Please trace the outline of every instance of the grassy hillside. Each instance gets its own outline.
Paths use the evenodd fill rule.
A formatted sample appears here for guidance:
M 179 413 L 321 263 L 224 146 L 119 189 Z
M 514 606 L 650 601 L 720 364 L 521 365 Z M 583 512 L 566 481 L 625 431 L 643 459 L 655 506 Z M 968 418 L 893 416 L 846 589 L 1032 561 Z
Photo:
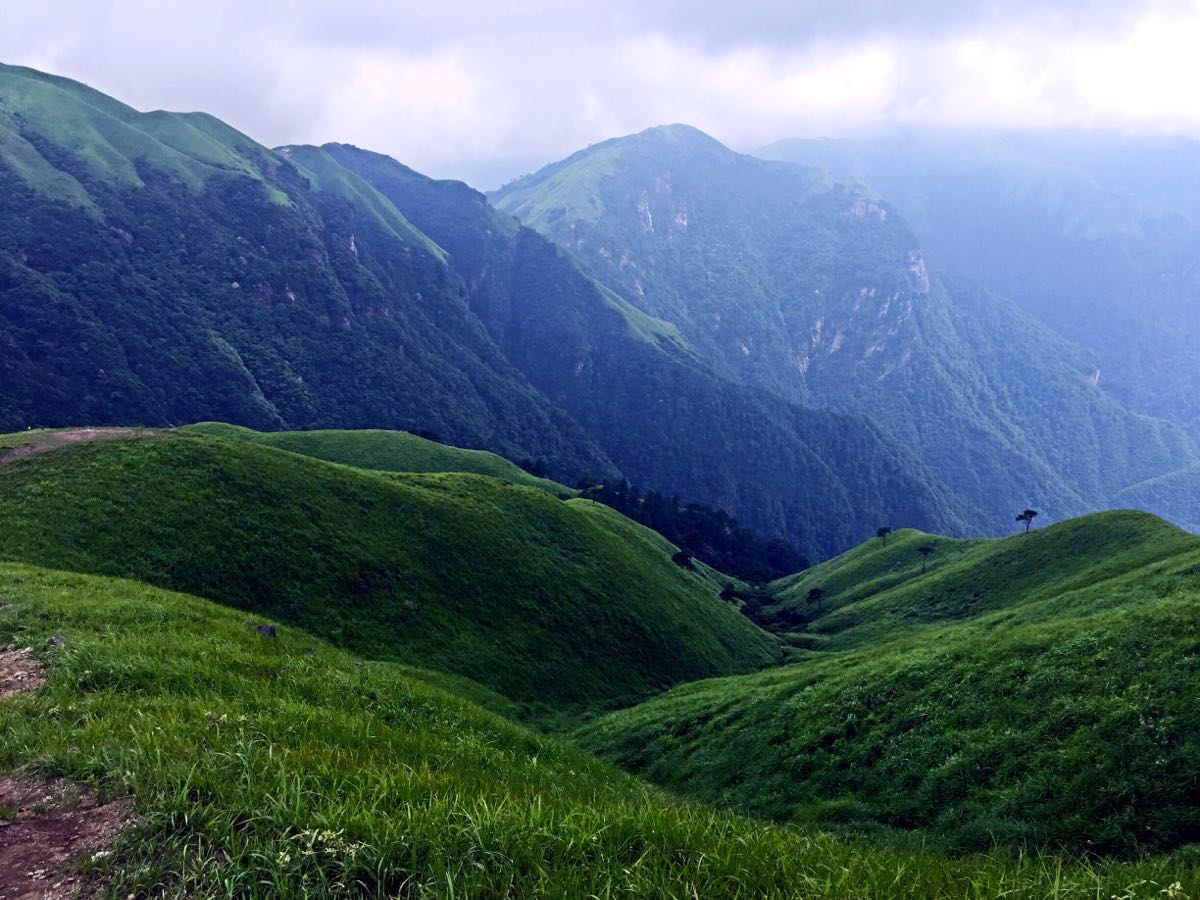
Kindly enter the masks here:
M 809 628 L 827 650 L 805 652 L 797 664 L 759 675 L 689 684 L 636 708 L 613 714 L 582 730 L 583 746 L 673 789 L 769 818 L 885 834 L 911 831 L 959 850 L 992 846 L 1064 846 L 1079 852 L 1133 854 L 1200 843 L 1200 720 L 1192 713 L 1200 699 L 1200 541 L 1142 513 L 1096 515 L 1007 540 L 966 543 L 939 541 L 925 577 L 912 546 L 929 538 L 909 532 L 853 551 L 784 586 L 784 597 L 806 596 L 809 586 L 824 585 L 830 599 Z
M 889 537 L 885 546 L 879 538 L 774 586 L 776 609 L 793 609 L 812 619 L 804 632 L 827 637 L 830 649 L 858 648 L 933 623 L 966 619 L 993 612 L 1004 612 L 1013 623 L 1037 609 L 1042 617 L 1067 616 L 1155 597 L 1146 576 L 1152 566 L 1200 551 L 1198 538 L 1146 513 L 1119 511 L 1078 518 L 1000 540 L 958 541 L 904 529 Z M 818 609 L 805 598 L 817 586 L 825 592 Z M 920 546 L 934 547 L 922 576 Z
M 930 852 L 889 852 L 750 821 L 669 798 L 560 742 L 539 737 L 455 695 L 435 674 L 384 663 L 363 663 L 300 632 L 286 629 L 271 643 L 240 624 L 241 615 L 202 600 L 130 582 L 0 564 L 0 644 L 35 645 L 49 670 L 49 682 L 39 693 L 3 701 L 0 771 L 18 768 L 90 782 L 109 796 L 133 792 L 139 821 L 106 859 L 90 863 L 116 895 L 280 897 L 369 896 L 460 897 L 1053 897 L 1180 897 L 1200 891 L 1196 868 L 1180 858 L 1134 865 L 1075 865 L 1052 859 L 945 858 Z M 45 647 L 51 633 L 65 637 L 62 647 Z
M 219 423 L 201 423 L 179 429 L 185 432 L 246 441 L 328 461 L 370 470 L 417 473 L 422 472 L 456 472 L 486 475 L 514 483 L 539 488 L 560 496 L 573 496 L 575 492 L 552 481 L 531 475 L 512 462 L 489 452 L 454 447 L 404 432 L 371 429 L 355 430 L 323 430 L 303 432 L 258 432 L 247 428 Z
M 0 86 L 4 101 L 0 109 L 0 154 L 15 162 L 15 173 L 41 194 L 92 209 L 93 199 L 86 187 L 93 179 L 129 187 L 144 187 L 145 166 L 172 175 L 193 190 L 201 190 L 209 176 L 232 171 L 265 184 L 273 202 L 287 204 L 288 195 L 264 183 L 280 162 L 264 147 L 207 116 L 161 112 L 142 113 L 82 84 L 22 67 L 0 65 Z M 43 141 L 70 150 L 81 166 L 72 173 L 45 156 Z
M 0 465 L 0 558 L 91 573 L 134 577 L 293 623 L 367 656 L 397 660 L 467 676 L 536 712 L 631 702 L 683 680 L 762 667 L 778 658 L 777 642 L 718 599 L 703 579 L 677 567 L 661 547 L 625 534 L 543 491 L 477 475 L 372 473 L 247 443 L 165 432 L 151 439 L 102 441 L 55 450 Z

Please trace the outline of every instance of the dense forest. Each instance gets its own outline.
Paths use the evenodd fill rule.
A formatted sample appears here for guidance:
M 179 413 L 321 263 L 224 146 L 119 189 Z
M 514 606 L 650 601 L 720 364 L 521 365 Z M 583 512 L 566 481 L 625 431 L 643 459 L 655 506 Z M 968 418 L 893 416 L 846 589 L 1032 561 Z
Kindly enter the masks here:
M 810 562 L 782 537 L 768 539 L 746 528 L 722 510 L 695 503 L 685 503 L 675 496 L 666 496 L 659 492 L 642 490 L 622 480 L 611 484 L 582 481 L 579 486 L 583 497 L 608 505 L 634 520 L 660 533 L 678 547 L 677 562 L 687 566 L 693 557 L 720 571 L 750 582 L 762 582 L 775 579 L 804 570 Z

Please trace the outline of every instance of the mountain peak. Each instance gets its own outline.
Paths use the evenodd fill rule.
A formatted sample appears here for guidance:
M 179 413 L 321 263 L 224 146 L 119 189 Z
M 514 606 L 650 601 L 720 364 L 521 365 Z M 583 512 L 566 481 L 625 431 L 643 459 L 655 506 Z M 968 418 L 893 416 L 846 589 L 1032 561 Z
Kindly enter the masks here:
M 675 141 L 688 141 L 725 148 L 723 144 L 715 138 L 700 129 L 685 123 L 673 123 L 650 127 L 638 133 L 632 137 L 650 137 Z
M 641 152 L 649 152 L 661 159 L 681 153 L 691 156 L 696 154 L 725 155 L 731 156 L 735 153 L 709 134 L 691 125 L 679 123 L 654 126 L 633 134 L 615 138 L 587 148 L 582 155 L 586 155 L 591 151 L 603 153 L 616 152 L 623 155 Z

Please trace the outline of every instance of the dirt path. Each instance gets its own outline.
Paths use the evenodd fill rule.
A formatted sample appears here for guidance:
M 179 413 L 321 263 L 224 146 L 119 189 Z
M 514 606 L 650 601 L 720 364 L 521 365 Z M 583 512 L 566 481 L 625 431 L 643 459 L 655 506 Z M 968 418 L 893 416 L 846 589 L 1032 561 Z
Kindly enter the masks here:
M 0 450 L 0 465 L 28 456 L 61 448 L 72 444 L 131 436 L 142 433 L 144 429 L 126 428 L 85 428 L 56 431 L 31 436 L 30 442 L 7 450 Z
M 105 853 L 119 832 L 133 822 L 133 802 L 130 797 L 102 804 L 94 791 L 63 779 L 49 781 L 23 776 L 0 775 L 0 900 L 63 900 L 96 894 L 99 885 L 79 872 L 74 865 Z M 28 649 L 0 651 L 0 702 L 18 692 L 35 690 L 45 682 L 45 672 Z
M 0 700 L 20 692 L 36 690 L 45 683 L 44 672 L 41 666 L 33 656 L 31 648 L 0 651 Z

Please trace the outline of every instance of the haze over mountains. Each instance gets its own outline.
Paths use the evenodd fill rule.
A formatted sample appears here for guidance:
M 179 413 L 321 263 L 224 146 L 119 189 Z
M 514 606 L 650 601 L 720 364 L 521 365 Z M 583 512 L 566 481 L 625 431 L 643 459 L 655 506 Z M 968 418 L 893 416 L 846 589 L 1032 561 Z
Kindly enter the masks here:
M 82 85 L 11 66 L 2 71 L 0 338 L 5 346 L 0 422 L 5 428 L 85 422 L 160 425 L 214 418 L 259 428 L 386 427 L 423 431 L 519 459 L 542 459 L 559 479 L 618 478 L 723 508 L 765 534 L 782 534 L 814 558 L 840 551 L 886 522 L 956 535 L 1006 531 L 1014 511 L 1033 504 L 1052 519 L 1117 505 L 1139 505 L 1189 526 L 1199 522 L 1200 464 L 1184 400 L 1168 409 L 1096 381 L 1097 351 L 1075 342 L 1087 337 L 995 293 L 1014 285 L 970 272 L 944 277 L 900 207 L 864 184 L 817 168 L 738 155 L 694 129 L 673 125 L 588 148 L 486 198 L 459 183 L 432 181 L 386 157 L 343 145 L 267 149 L 204 114 L 139 113 Z
M 861 182 L 835 179 L 823 169 L 783 165 L 733 153 L 693 128 L 672 126 L 600 144 L 507 186 L 492 196 L 498 205 L 575 252 L 639 308 L 673 323 L 716 370 L 733 379 L 818 407 L 863 414 L 882 424 L 927 463 L 955 495 L 977 532 L 1002 519 L 1018 496 L 1062 514 L 1109 506 L 1132 486 L 1166 476 L 1180 481 L 1178 495 L 1156 497 L 1158 511 L 1190 523 L 1196 489 L 1196 446 L 1180 426 L 1140 414 L 1094 382 L 1095 365 L 1088 352 L 977 282 L 944 279 L 897 208 Z M 1011 233 L 1024 234 L 1010 216 Z M 990 222 L 985 210 L 971 217 Z M 944 231 L 961 235 L 952 221 Z

